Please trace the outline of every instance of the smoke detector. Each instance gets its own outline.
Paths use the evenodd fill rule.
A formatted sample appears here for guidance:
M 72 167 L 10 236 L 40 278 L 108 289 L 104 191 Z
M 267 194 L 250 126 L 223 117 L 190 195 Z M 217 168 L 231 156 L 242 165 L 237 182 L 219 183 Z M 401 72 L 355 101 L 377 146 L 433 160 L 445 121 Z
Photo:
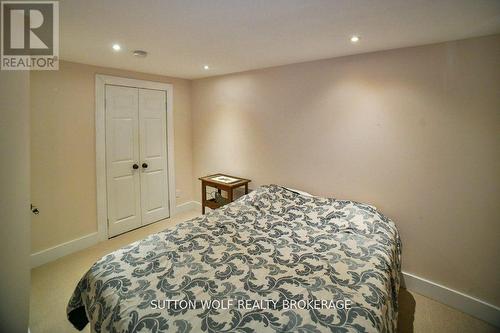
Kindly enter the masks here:
M 148 53 L 146 51 L 142 50 L 135 50 L 132 52 L 134 56 L 143 58 L 147 56 Z

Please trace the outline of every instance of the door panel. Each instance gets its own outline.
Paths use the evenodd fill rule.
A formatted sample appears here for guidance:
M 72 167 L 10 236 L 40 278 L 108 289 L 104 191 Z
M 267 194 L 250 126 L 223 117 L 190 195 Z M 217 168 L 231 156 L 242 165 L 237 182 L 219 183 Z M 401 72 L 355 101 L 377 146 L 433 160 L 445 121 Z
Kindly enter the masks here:
M 146 193 L 149 193 L 149 200 L 146 201 L 147 206 L 145 207 L 146 211 L 152 211 L 157 209 L 161 209 L 164 205 L 163 204 L 164 194 L 161 187 L 155 185 L 163 182 L 163 170 L 158 171 L 154 171 L 147 173 L 147 177 L 145 177 L 145 182 L 144 184 Z
M 158 138 L 162 138 L 162 132 L 164 128 L 160 122 L 155 118 L 145 118 L 144 121 L 144 133 L 145 145 L 144 145 L 147 150 L 145 151 L 144 156 L 151 158 L 157 157 L 161 158 L 162 154 L 162 150 L 164 147 L 161 140 L 158 140 Z
M 169 217 L 169 197 L 168 188 L 166 142 L 167 144 L 166 127 L 166 92 L 157 90 L 139 89 L 139 134 L 141 170 L 141 192 L 142 224 L 148 224 Z M 142 167 L 143 162 L 147 164 L 147 167 Z
M 134 176 L 127 175 L 122 177 L 115 177 L 112 191 L 113 191 L 114 202 L 115 202 L 120 204 L 116 205 L 114 210 L 115 214 L 115 224 L 120 222 L 136 215 L 135 204 L 135 191 L 131 191 L 130 189 L 135 189 L 135 181 Z
M 128 161 L 133 158 L 134 154 L 133 150 L 134 146 L 134 128 L 137 124 L 132 119 L 128 118 L 114 118 L 110 119 L 112 131 L 113 138 L 113 142 L 120 143 L 115 145 L 114 144 L 114 149 L 111 153 L 115 162 L 124 161 Z
M 107 186 L 108 215 L 109 235 L 111 237 L 141 226 L 140 175 L 140 169 L 134 170 L 132 165 L 139 162 L 138 97 L 138 89 L 134 88 L 106 85 L 106 142 Z

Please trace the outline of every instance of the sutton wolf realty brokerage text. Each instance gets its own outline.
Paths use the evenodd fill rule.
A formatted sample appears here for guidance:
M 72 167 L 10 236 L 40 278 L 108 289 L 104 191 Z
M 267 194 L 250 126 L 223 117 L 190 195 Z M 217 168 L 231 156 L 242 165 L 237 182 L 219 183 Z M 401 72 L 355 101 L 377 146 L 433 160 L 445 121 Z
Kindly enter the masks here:
M 310 300 L 282 300 L 278 301 L 274 300 L 254 300 L 242 299 L 238 300 L 228 299 L 220 300 L 214 299 L 212 300 L 153 300 L 149 303 L 153 309 L 173 309 L 177 310 L 196 309 L 209 309 L 222 310 L 235 308 L 248 310 L 267 309 L 289 310 L 300 309 L 310 310 L 311 309 L 351 309 L 352 301 L 348 299 L 344 300 L 320 300 L 316 299 Z

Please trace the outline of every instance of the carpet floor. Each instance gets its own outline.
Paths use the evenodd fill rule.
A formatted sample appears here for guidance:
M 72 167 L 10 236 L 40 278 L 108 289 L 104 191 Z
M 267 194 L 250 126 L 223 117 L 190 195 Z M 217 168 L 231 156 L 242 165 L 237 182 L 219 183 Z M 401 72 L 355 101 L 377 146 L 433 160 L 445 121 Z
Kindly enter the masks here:
M 193 211 L 180 214 L 176 216 L 124 234 L 114 238 L 33 269 L 32 274 L 30 308 L 30 333 L 56 333 L 77 332 L 66 319 L 66 305 L 78 281 L 93 263 L 104 255 L 130 243 L 194 217 L 198 215 L 198 212 Z M 480 333 L 499 332 L 496 328 L 482 321 L 423 296 L 401 288 L 399 299 L 400 309 L 398 322 L 399 332 L 433 333 L 462 332 Z M 82 332 L 90 332 L 89 325 Z

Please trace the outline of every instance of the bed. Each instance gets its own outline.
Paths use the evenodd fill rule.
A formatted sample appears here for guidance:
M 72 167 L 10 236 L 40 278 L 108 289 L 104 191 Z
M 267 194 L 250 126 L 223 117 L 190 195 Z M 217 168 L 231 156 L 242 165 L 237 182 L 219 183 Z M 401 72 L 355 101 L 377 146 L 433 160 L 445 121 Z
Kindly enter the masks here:
M 67 307 L 68 320 L 81 331 L 89 322 L 92 332 L 396 332 L 397 321 L 400 262 L 400 238 L 394 223 L 372 206 L 351 201 L 304 195 L 276 185 L 265 185 L 230 204 L 129 245 L 103 257 L 92 266 L 78 283 Z M 218 300 L 223 304 L 219 307 L 203 302 Z

